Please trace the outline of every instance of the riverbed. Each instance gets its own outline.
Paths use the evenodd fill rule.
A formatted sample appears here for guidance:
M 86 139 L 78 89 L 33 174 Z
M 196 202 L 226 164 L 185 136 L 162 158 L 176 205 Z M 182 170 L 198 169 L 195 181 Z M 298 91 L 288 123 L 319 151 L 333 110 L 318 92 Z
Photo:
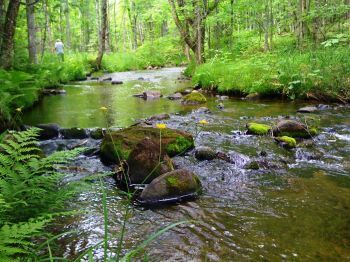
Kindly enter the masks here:
M 197 110 L 202 106 L 183 106 L 180 101 L 170 101 L 166 96 L 192 85 L 180 75 L 183 68 L 167 68 L 158 70 L 116 73 L 103 76 L 123 81 L 123 85 L 112 85 L 108 82 L 98 81 L 86 81 L 65 86 L 66 95 L 45 97 L 41 103 L 24 115 L 24 122 L 29 125 L 56 123 L 63 127 L 91 128 L 96 127 L 127 127 L 139 120 L 161 113 L 170 113 L 170 119 L 162 121 L 170 128 L 180 129 L 191 133 L 195 138 L 195 146 L 208 146 L 235 158 L 235 163 L 229 163 L 218 159 L 210 161 L 197 161 L 192 152 L 174 159 L 176 166 L 194 171 L 201 179 L 204 193 L 196 200 L 160 208 L 145 209 L 134 205 L 127 221 L 123 249 L 124 253 L 133 248 L 153 233 L 172 223 L 185 220 L 192 220 L 163 234 L 146 248 L 145 252 L 151 261 L 242 261 L 250 260 L 273 261 L 350 261 L 350 107 L 332 103 L 331 108 L 311 114 L 297 114 L 297 109 L 311 103 L 266 100 L 248 101 L 237 98 L 222 99 L 207 94 L 208 101 L 205 105 L 212 113 Z M 80 194 L 71 206 L 84 211 L 79 214 L 57 221 L 55 227 L 58 232 L 76 230 L 77 234 L 69 234 L 59 240 L 58 255 L 72 258 L 104 239 L 103 209 L 101 203 L 102 191 L 98 180 L 87 191 Z M 310 140 L 301 142 L 296 149 L 288 150 L 281 147 L 269 136 L 253 136 L 245 134 L 245 125 L 249 122 L 274 124 L 285 118 L 296 119 L 307 124 L 311 123 L 319 125 L 320 134 Z M 110 242 L 109 252 L 113 255 L 117 247 L 127 202 L 111 177 L 104 179 L 108 197 L 108 230 Z M 78 178 L 110 170 L 101 163 L 97 156 L 80 156 L 75 164 L 82 168 L 73 175 Z M 145 100 L 132 96 L 147 90 L 160 90 L 164 98 L 152 100 Z M 264 163 L 259 170 L 246 169 L 244 165 L 252 159 Z M 103 248 L 94 249 L 94 255 L 97 260 L 103 258 Z M 59 139 L 44 143 L 64 143 Z M 202 125 L 198 122 L 205 119 L 209 124 Z M 106 107 L 108 112 L 102 113 L 100 107 Z M 223 109 L 218 108 L 219 103 L 224 105 Z M 68 141 L 75 144 L 80 141 Z

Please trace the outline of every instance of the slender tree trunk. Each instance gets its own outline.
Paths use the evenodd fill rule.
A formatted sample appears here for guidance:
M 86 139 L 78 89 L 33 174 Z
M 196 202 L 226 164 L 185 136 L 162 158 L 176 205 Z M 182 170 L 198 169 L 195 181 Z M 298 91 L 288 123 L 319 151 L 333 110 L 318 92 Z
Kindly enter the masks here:
M 265 3 L 264 26 L 264 50 L 265 52 L 269 51 L 270 47 L 269 46 L 269 22 L 270 24 L 269 13 L 270 12 L 269 7 L 268 0 L 266 0 Z
M 270 35 L 270 43 L 269 47 L 272 51 L 273 47 L 273 42 L 274 28 L 274 24 L 273 7 L 273 2 L 274 1 L 270 0 L 270 6 L 269 19 L 270 33 L 269 31 Z
M 35 18 L 35 5 L 34 5 L 32 0 L 26 0 L 26 12 L 27 22 L 28 40 L 28 44 L 29 62 L 33 64 L 37 64 L 37 57 L 36 38 Z
M 4 27 L 3 39 L 1 44 L 0 53 L 0 66 L 5 69 L 9 69 L 12 65 L 12 55 L 14 44 L 14 38 L 16 27 L 17 18 L 20 5 L 20 0 L 11 0 L 9 3 L 7 11 L 6 16 Z
M 105 51 L 106 41 L 107 22 L 107 0 L 102 0 L 101 7 L 101 21 L 102 25 L 101 32 L 101 37 L 100 42 L 98 55 L 96 61 L 96 69 L 99 70 L 101 69 L 101 65 L 103 56 Z
M 5 19 L 6 12 L 5 7 L 5 0 L 0 0 L 0 47 L 1 45 L 3 36 L 3 32 Z
M 65 0 L 65 9 L 64 9 L 66 24 L 66 43 L 67 49 L 71 48 L 71 32 L 70 19 L 69 4 L 69 0 Z
M 232 49 L 233 44 L 233 40 L 234 26 L 234 0 L 230 0 L 230 25 L 229 40 L 230 46 Z
M 95 7 L 97 19 L 96 18 L 97 22 L 96 24 L 97 28 L 97 43 L 100 48 L 101 32 L 101 24 L 100 7 L 100 0 L 95 0 Z

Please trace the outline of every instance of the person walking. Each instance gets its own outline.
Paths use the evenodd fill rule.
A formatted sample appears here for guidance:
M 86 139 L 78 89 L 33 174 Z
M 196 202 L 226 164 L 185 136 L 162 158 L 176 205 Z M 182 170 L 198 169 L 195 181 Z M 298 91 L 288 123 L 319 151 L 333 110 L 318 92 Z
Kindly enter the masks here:
M 57 39 L 56 43 L 55 44 L 55 49 L 58 56 L 61 62 L 62 61 L 63 63 L 64 59 L 64 45 L 60 39 Z

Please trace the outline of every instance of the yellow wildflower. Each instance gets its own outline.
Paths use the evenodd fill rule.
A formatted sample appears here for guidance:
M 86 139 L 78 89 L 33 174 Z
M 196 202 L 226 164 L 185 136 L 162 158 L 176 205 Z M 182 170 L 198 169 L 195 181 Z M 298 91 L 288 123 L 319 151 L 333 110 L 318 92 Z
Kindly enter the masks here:
M 16 108 L 15 110 L 20 113 L 22 112 L 22 108 Z
M 159 129 L 163 129 L 167 128 L 167 125 L 165 124 L 156 124 L 156 127 Z
M 210 124 L 206 121 L 208 120 L 202 119 L 204 120 L 200 120 L 199 123 L 200 124 L 204 124 L 202 125 Z
M 102 111 L 106 111 L 109 110 L 105 107 L 101 107 L 100 110 Z

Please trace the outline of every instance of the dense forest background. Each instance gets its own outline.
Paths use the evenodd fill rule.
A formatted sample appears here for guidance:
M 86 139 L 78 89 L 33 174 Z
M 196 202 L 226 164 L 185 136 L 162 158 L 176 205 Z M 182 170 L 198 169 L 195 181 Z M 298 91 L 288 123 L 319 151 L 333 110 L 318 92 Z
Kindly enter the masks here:
M 9 120 L 14 109 L 30 107 L 38 98 L 37 90 L 47 87 L 56 87 L 69 81 L 85 79 L 86 74 L 93 72 L 98 75 L 100 70 L 108 72 L 134 70 L 156 67 L 187 65 L 186 74 L 193 77 L 193 83 L 208 89 L 241 96 L 250 95 L 273 97 L 282 97 L 290 99 L 309 98 L 320 100 L 334 100 L 346 102 L 349 98 L 349 58 L 350 1 L 346 0 L 269 0 L 261 1 L 239 0 L 206 0 L 202 1 L 166 0 L 118 0 L 114 1 L 100 0 L 79 1 L 75 0 L 40 0 L 12 1 L 0 0 L 0 53 L 1 67 L 6 70 L 0 71 L 3 89 L 1 117 L 4 127 Z M 61 64 L 55 53 L 54 44 L 57 39 L 61 39 L 65 45 L 66 60 Z M 22 98 L 15 101 L 10 98 L 19 93 L 24 94 Z

